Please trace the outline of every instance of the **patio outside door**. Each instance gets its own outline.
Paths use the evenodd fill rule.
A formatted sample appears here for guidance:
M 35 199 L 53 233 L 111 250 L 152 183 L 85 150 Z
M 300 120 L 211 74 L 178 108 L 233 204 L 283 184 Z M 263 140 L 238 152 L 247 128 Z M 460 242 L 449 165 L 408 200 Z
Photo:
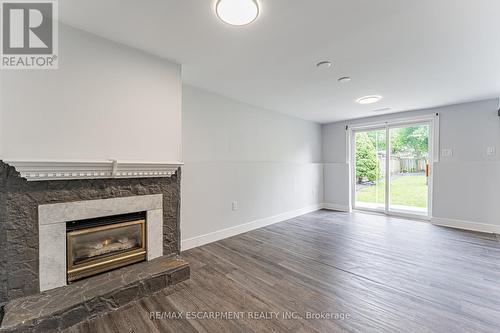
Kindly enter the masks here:
M 431 127 L 429 122 L 417 122 L 419 123 L 386 124 L 382 127 L 370 127 L 352 131 L 352 160 L 353 208 L 362 210 L 377 211 L 389 214 L 428 217 L 430 202 L 430 181 L 431 138 L 430 131 Z

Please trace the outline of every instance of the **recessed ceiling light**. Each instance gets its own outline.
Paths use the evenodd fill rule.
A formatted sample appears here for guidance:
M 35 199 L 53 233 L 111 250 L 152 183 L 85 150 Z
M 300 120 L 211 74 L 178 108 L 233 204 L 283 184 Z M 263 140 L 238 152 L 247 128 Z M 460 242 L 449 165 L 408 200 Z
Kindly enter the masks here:
M 329 61 L 321 61 L 316 64 L 316 67 L 320 68 L 325 69 L 332 67 L 332 63 Z
M 377 95 L 373 95 L 369 96 L 365 96 L 360 98 L 356 100 L 357 103 L 365 105 L 366 104 L 372 104 L 377 102 L 381 100 L 384 97 Z
M 383 107 L 385 108 L 374 109 L 373 112 L 384 112 L 392 110 L 392 108 L 390 107 Z
M 224 22 L 231 25 L 240 26 L 248 24 L 254 21 L 258 17 L 259 13 L 259 6 L 256 0 L 218 0 L 216 4 L 215 10 L 218 17 Z
M 338 82 L 345 83 L 349 82 L 353 79 L 351 77 L 347 77 L 347 76 L 345 77 L 340 77 L 338 80 Z

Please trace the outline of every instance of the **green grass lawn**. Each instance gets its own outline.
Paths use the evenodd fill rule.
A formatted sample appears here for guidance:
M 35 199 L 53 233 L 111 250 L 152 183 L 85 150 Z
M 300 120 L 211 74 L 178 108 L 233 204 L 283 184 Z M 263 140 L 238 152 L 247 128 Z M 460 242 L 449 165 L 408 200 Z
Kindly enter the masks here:
M 426 183 L 426 177 L 423 175 L 417 175 L 415 176 L 400 176 L 391 182 L 391 204 L 396 205 L 400 205 L 423 208 L 427 207 L 428 197 L 428 191 Z M 385 196 L 385 182 L 356 191 L 356 200 L 360 202 L 373 203 L 383 203 Z

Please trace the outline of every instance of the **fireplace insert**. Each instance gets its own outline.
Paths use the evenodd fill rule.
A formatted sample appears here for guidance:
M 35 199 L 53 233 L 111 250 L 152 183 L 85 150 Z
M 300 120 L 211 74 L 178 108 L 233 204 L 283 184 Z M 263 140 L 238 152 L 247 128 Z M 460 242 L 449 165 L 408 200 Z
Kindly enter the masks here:
M 93 275 L 145 260 L 147 251 L 146 244 L 146 220 L 145 213 L 137 213 L 124 215 L 80 221 L 67 222 L 67 278 L 68 282 L 74 281 Z

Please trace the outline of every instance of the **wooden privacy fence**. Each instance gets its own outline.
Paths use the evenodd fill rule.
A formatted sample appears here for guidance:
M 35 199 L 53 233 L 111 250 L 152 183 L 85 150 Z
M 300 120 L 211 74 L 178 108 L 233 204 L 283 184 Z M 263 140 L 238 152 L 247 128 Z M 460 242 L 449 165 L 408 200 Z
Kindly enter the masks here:
M 394 156 L 391 156 L 390 171 L 391 174 L 408 173 L 416 173 L 425 172 L 426 168 L 427 160 L 424 158 L 420 159 L 412 158 L 402 158 Z M 385 170 L 385 166 L 386 162 L 385 156 L 378 155 L 378 159 L 380 167 L 380 170 Z

